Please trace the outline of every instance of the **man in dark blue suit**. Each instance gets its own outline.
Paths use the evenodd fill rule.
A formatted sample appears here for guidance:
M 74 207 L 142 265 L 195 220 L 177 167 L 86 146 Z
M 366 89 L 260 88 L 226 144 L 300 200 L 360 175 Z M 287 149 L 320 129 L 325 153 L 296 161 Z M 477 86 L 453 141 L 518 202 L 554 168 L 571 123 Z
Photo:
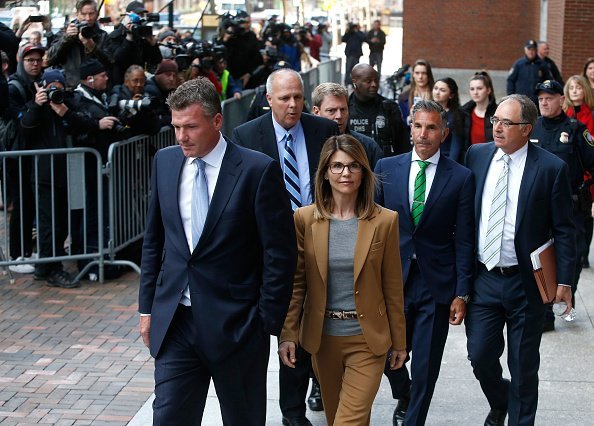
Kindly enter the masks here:
M 156 153 L 152 175 L 152 188 L 143 248 L 139 296 L 140 332 L 155 361 L 155 378 L 154 425 L 200 425 L 209 385 L 213 379 L 221 407 L 223 422 L 228 425 L 264 425 L 266 417 L 266 376 L 269 354 L 270 335 L 278 335 L 283 325 L 291 296 L 296 259 L 296 240 L 291 211 L 278 165 L 268 157 L 226 141 L 220 133 L 222 119 L 220 102 L 214 86 L 208 80 L 199 78 L 183 84 L 168 99 L 179 146 L 164 149 Z
M 537 111 L 533 102 L 525 95 L 510 95 L 502 100 L 492 118 L 494 137 L 494 143 L 473 145 L 467 153 L 466 163 L 474 175 L 477 188 L 475 199 L 477 238 L 478 273 L 474 282 L 474 290 L 466 318 L 467 347 L 473 370 L 491 407 L 484 425 L 504 425 L 506 415 L 509 415 L 508 425 L 534 425 L 538 398 L 539 348 L 543 329 L 545 309 L 534 278 L 530 254 L 550 239 L 554 238 L 558 286 L 556 296 L 556 302 L 565 301 L 568 313 L 571 308 L 571 286 L 576 258 L 576 246 L 572 217 L 572 201 L 567 164 L 554 155 L 530 143 L 529 138 L 537 118 Z M 503 378 L 500 360 L 505 344 L 503 329 L 507 325 L 508 365 L 512 381 Z
M 425 422 L 439 371 L 450 324 L 459 325 L 464 318 L 471 287 L 474 264 L 474 219 L 473 200 L 475 189 L 473 176 L 469 170 L 440 154 L 440 146 L 448 134 L 446 111 L 438 104 L 427 100 L 416 103 L 412 113 L 411 132 L 414 144 L 413 152 L 379 160 L 375 170 L 381 182 L 377 197 L 378 204 L 399 212 L 400 250 L 403 273 L 405 312 L 407 328 L 407 350 L 413 353 L 411 366 L 412 384 L 406 366 L 394 371 L 386 367 L 385 373 L 389 378 L 394 398 L 399 400 L 393 418 L 394 425 L 421 425 Z
M 319 117 L 303 113 L 304 101 L 304 87 L 300 74 L 290 69 L 281 69 L 274 72 L 269 76 L 266 84 L 267 98 L 271 108 L 271 112 L 237 127 L 233 132 L 232 140 L 240 145 L 263 153 L 278 161 L 284 175 L 287 189 L 285 197 L 290 196 L 293 209 L 311 204 L 315 193 L 314 184 L 321 149 L 325 141 L 331 136 L 339 134 L 338 126 L 335 122 Z M 290 368 L 281 363 L 279 374 L 280 397 L 279 402 L 283 417 L 282 421 L 284 426 L 307 426 L 311 424 L 305 415 L 306 411 L 305 401 L 311 369 L 310 355 L 299 346 L 296 353 L 297 361 L 294 368 Z M 322 406 L 318 383 L 313 379 L 312 384 L 312 394 L 308 400 L 311 410 L 321 410 Z M 294 157 L 291 162 L 286 156 L 287 137 L 294 141 Z M 297 182 L 288 183 L 288 175 L 291 170 L 295 171 L 292 177 L 296 177 Z

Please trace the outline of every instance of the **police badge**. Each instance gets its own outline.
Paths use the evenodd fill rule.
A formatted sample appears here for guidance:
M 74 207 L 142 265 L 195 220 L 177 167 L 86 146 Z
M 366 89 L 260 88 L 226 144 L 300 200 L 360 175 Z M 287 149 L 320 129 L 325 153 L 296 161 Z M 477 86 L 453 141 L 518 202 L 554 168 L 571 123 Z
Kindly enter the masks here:
M 586 141 L 590 146 L 594 147 L 594 140 L 592 136 L 587 129 L 583 132 L 583 136 Z
M 564 144 L 568 143 L 569 141 L 569 134 L 566 132 L 561 132 L 559 141 Z

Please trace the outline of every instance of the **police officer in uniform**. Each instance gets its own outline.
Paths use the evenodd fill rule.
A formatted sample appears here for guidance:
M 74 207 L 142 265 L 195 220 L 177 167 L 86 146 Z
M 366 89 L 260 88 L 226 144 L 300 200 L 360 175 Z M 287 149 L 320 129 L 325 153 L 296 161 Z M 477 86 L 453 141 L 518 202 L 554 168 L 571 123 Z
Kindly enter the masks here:
M 507 79 L 507 94 L 522 94 L 528 96 L 538 106 L 538 101 L 535 92 L 536 85 L 546 80 L 552 80 L 553 78 L 550 72 L 549 66 L 537 56 L 537 44 L 535 40 L 528 40 L 524 47 L 525 56 L 517 60 L 513 65 L 509 72 Z
M 583 181 L 584 169 L 592 173 L 594 169 L 594 140 L 585 126 L 576 120 L 567 116 L 561 108 L 564 102 L 563 89 L 560 83 L 554 80 L 547 80 L 537 85 L 536 89 L 541 117 L 538 118 L 530 137 L 531 142 L 556 155 L 568 164 L 573 200 L 574 198 L 573 218 L 576 234 L 578 253 L 582 253 L 585 244 L 584 213 L 578 209 L 578 188 Z M 572 285 L 573 305 L 575 307 L 575 294 L 582 267 L 581 257 L 576 263 L 574 281 Z M 554 331 L 554 316 L 550 308 L 546 315 L 544 331 Z
M 412 150 L 410 143 L 405 137 L 405 129 L 401 113 L 397 103 L 387 99 L 377 93 L 379 86 L 379 76 L 376 70 L 367 64 L 356 64 L 351 73 L 354 90 L 349 97 L 349 129 L 363 134 L 375 140 L 383 150 L 385 158 L 396 155 Z

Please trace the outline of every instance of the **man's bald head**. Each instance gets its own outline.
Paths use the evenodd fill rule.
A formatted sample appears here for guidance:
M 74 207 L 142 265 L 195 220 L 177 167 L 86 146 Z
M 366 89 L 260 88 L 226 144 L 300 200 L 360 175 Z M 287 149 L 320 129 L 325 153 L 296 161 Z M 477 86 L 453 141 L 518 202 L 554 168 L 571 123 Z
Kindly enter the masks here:
M 351 78 L 352 78 L 355 96 L 362 101 L 368 101 L 377 96 L 379 85 L 379 75 L 375 69 L 368 64 L 358 64 L 352 69 Z

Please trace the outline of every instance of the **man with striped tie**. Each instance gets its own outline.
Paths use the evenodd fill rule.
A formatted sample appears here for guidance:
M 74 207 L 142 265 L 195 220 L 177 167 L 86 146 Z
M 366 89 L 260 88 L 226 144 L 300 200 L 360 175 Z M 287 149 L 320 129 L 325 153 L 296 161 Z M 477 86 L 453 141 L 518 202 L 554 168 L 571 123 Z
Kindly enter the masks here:
M 339 134 L 338 125 L 331 120 L 303 113 L 304 101 L 304 87 L 300 74 L 290 69 L 280 69 L 270 75 L 266 84 L 267 98 L 272 111 L 238 127 L 233 132 L 233 141 L 240 145 L 263 153 L 278 161 L 284 177 L 286 190 L 293 209 L 313 203 L 315 175 L 322 146 L 330 136 Z M 305 401 L 311 368 L 310 355 L 298 347 L 296 367 L 292 369 L 281 364 L 279 375 L 280 395 L 279 402 L 283 417 L 283 425 L 290 426 L 311 425 L 305 415 L 306 411 Z
M 543 329 L 545 309 L 534 278 L 530 254 L 550 239 L 554 238 L 558 282 L 556 300 L 567 303 L 567 313 L 571 308 L 571 288 L 576 258 L 576 247 L 572 216 L 572 201 L 567 164 L 554 155 L 528 142 L 537 118 L 536 106 L 527 96 L 515 94 L 503 98 L 492 118 L 494 142 L 476 145 L 468 151 L 466 161 L 476 180 L 475 210 L 476 214 L 478 270 L 466 319 L 467 349 L 474 373 L 490 405 L 490 411 L 484 424 L 488 426 L 503 425 L 508 414 L 508 425 L 534 425 L 538 398 L 539 348 Z M 503 378 L 500 360 L 505 344 L 503 326 L 507 326 L 507 361 L 512 381 Z
M 400 249 L 404 286 L 404 303 L 407 331 L 407 351 L 413 353 L 411 365 L 412 383 L 406 365 L 397 370 L 384 369 L 390 382 L 393 396 L 398 402 L 393 417 L 393 425 L 421 425 L 425 423 L 434 388 L 438 377 L 444 348 L 450 324 L 459 325 L 464 318 L 471 288 L 472 273 L 474 265 L 474 217 L 473 200 L 475 189 L 474 180 L 469 170 L 440 154 L 440 146 L 448 134 L 446 111 L 438 104 L 425 100 L 416 103 L 412 111 L 411 132 L 414 144 L 413 152 L 380 160 L 374 170 L 380 175 L 380 186 L 376 199 L 378 203 L 399 213 Z

